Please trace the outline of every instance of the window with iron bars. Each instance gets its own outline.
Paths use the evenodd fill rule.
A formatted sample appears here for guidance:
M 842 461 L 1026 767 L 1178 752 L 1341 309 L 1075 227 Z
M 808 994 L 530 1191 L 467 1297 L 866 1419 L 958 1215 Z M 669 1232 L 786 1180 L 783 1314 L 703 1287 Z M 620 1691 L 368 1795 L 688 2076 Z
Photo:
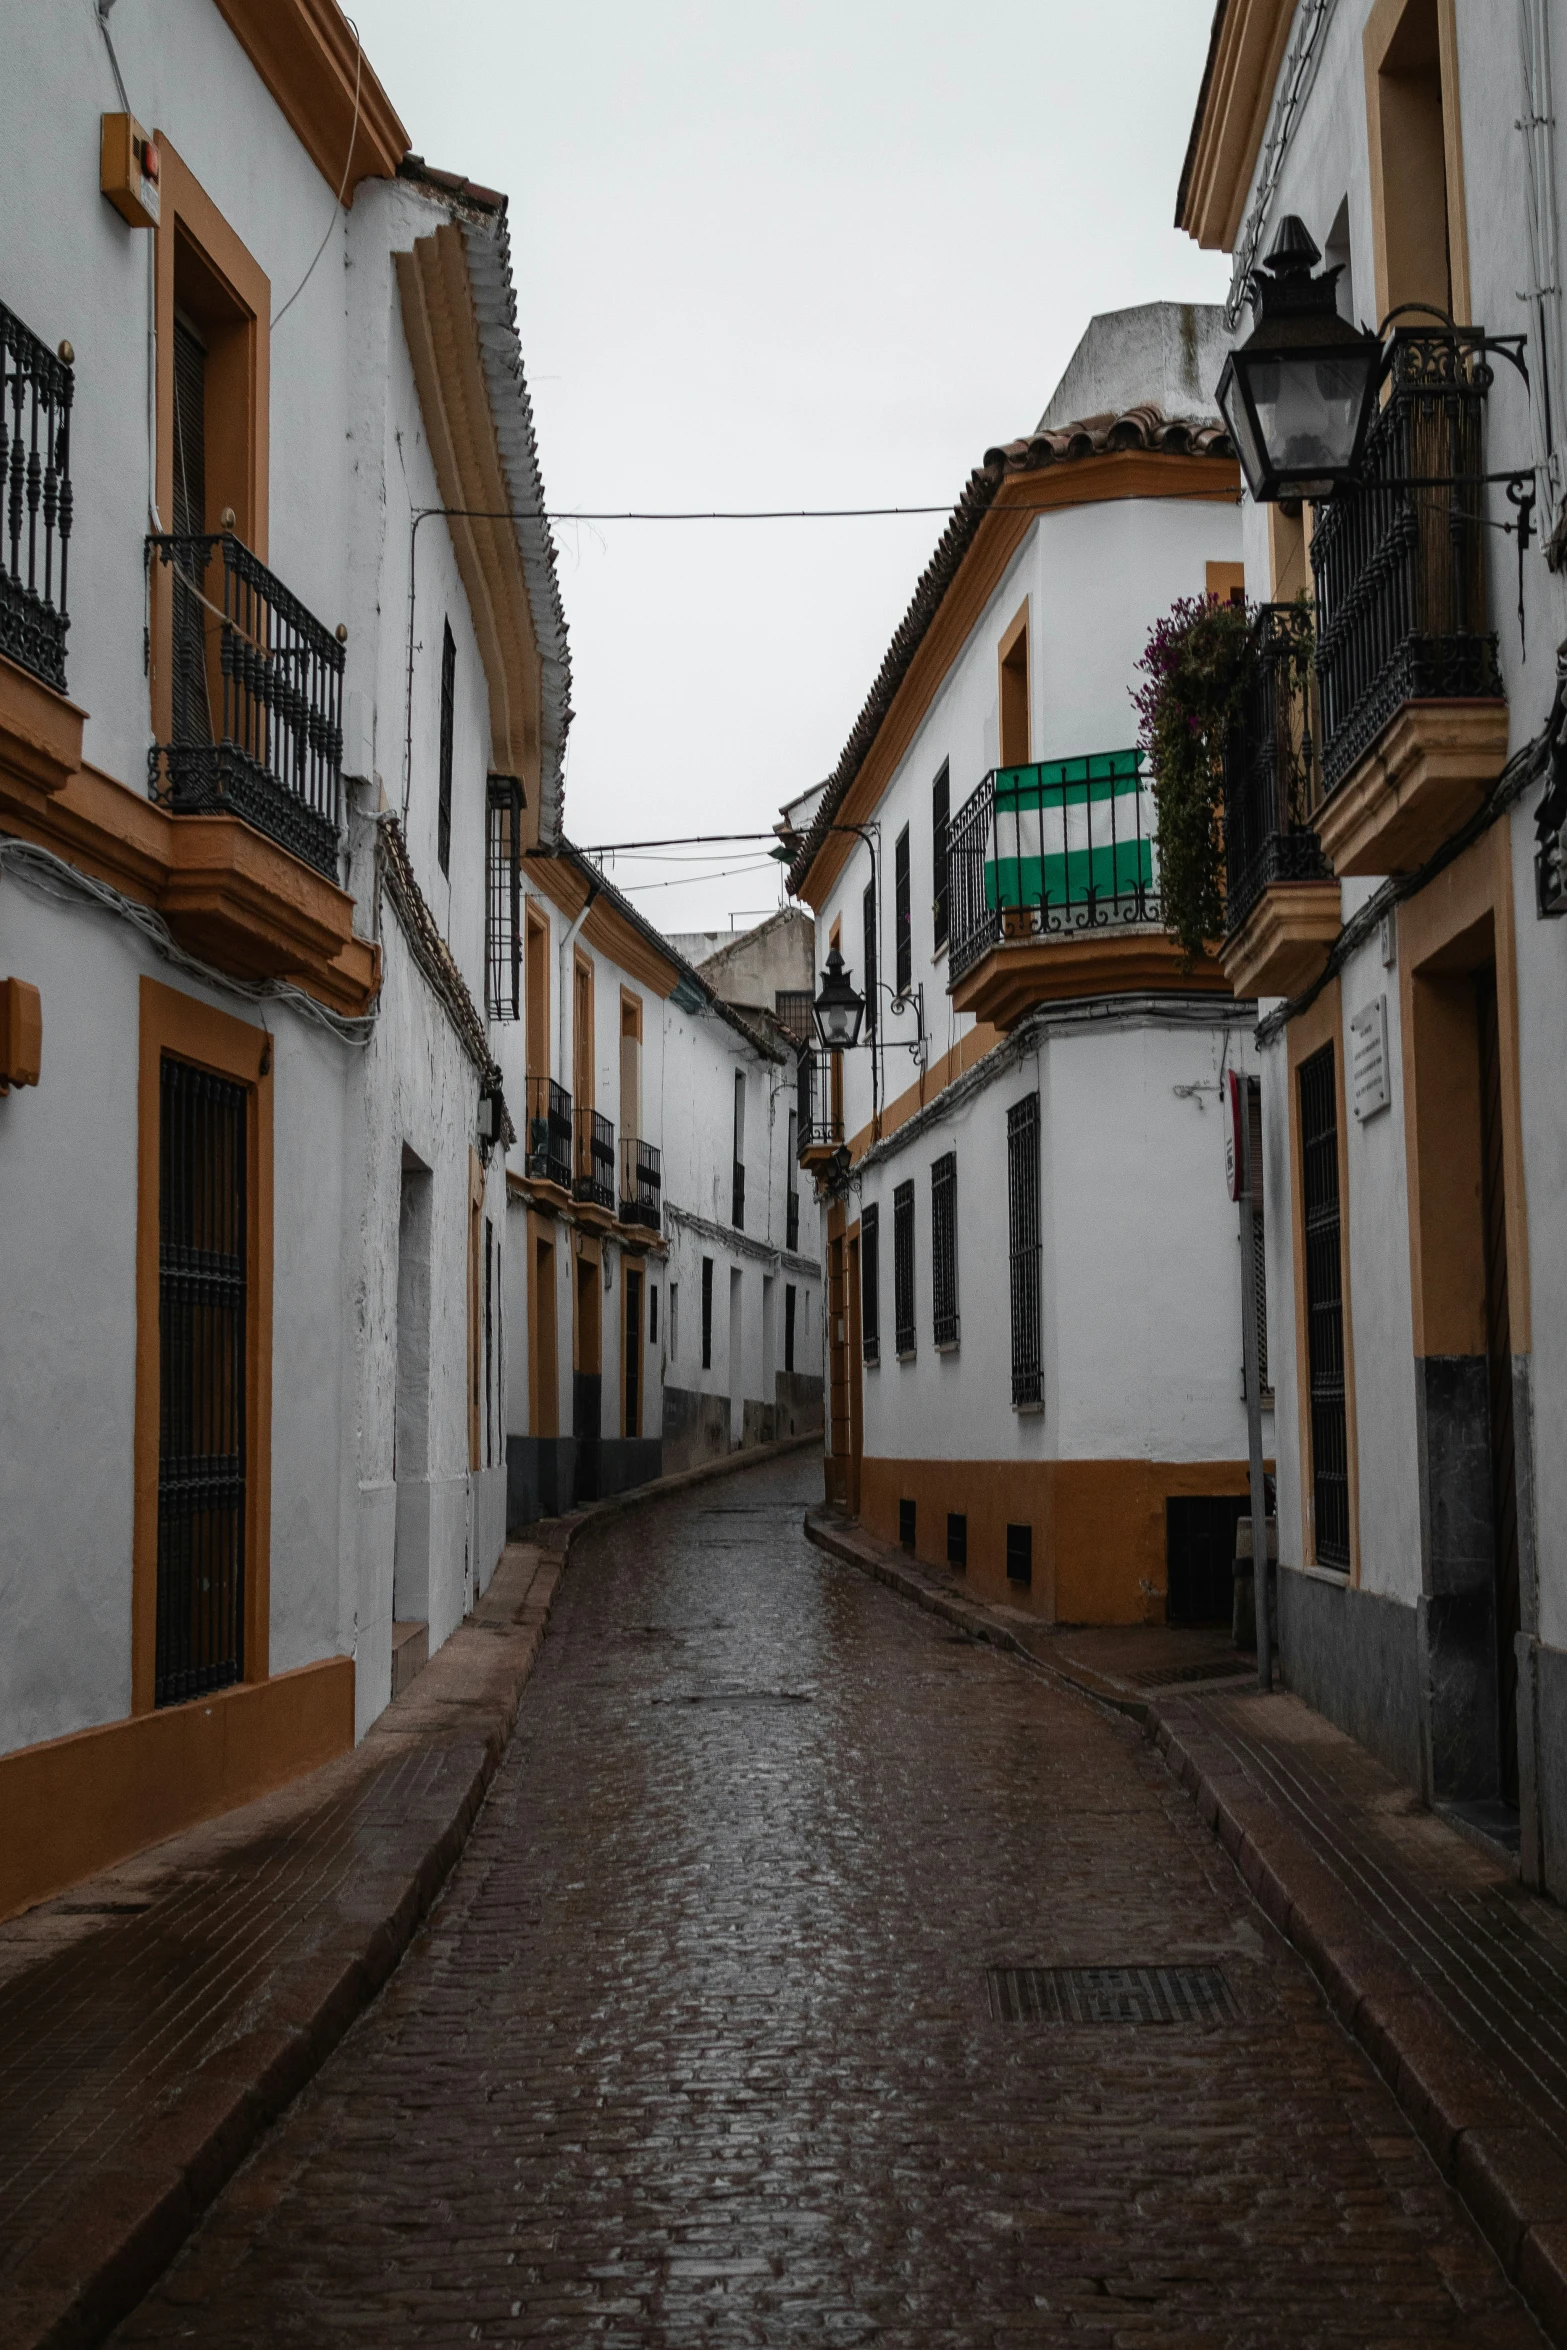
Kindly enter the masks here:
M 899 834 L 895 844 L 895 951 L 896 993 L 901 997 L 907 995 L 912 984 L 912 931 L 909 827 L 905 826 Z
M 956 1153 L 946 1153 L 932 1164 L 932 1257 L 933 1339 L 937 1348 L 956 1348 L 959 1336 L 957 1272 Z
M 1039 1105 L 1036 1093 L 1011 1106 L 1008 1112 L 1008 1197 L 1012 1397 L 1014 1406 L 1031 1407 L 1043 1403 L 1042 1354 Z
M 450 874 L 455 698 L 455 644 L 448 620 L 443 623 L 438 782 L 438 859 L 443 874 Z
M 938 949 L 946 943 L 948 935 L 948 844 L 950 820 L 950 774 L 948 764 L 944 762 L 933 783 L 932 798 L 933 946 Z
M 900 1360 L 912 1358 L 916 1350 L 914 1255 L 914 1184 L 908 1180 L 894 1190 L 894 1243 L 895 1333 L 896 1351 Z
M 879 1207 L 875 1202 L 862 1207 L 860 1240 L 862 1347 L 864 1361 L 871 1366 L 879 1363 Z
M 493 1021 L 517 1021 L 521 1016 L 522 984 L 521 837 L 522 788 L 515 779 L 491 775 L 488 786 L 487 971 L 487 1012 Z
M 1333 1043 L 1329 1042 L 1302 1064 L 1298 1073 L 1301 1127 L 1309 1393 L 1316 1564 L 1346 1572 L 1350 1565 L 1347 1457 L 1347 1419 L 1342 1310 L 1342 1273 L 1336 1075 Z

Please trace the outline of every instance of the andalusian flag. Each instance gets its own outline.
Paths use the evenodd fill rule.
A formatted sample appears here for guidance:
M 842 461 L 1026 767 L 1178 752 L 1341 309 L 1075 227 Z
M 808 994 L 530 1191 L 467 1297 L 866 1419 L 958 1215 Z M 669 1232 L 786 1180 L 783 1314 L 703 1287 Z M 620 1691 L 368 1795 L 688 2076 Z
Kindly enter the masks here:
M 1131 899 L 1153 891 L 1156 882 L 1155 807 L 1152 785 L 1137 749 L 997 770 L 995 781 L 993 837 L 985 868 L 986 901 L 990 909 L 1017 907 L 1068 909 L 1096 901 Z

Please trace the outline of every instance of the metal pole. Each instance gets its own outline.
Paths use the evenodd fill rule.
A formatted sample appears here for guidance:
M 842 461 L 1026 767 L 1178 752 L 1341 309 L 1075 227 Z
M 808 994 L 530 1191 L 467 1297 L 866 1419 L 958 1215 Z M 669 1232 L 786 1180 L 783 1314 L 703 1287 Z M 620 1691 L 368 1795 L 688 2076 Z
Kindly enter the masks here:
M 1267 1694 L 1272 1689 L 1272 1639 L 1261 1397 L 1256 1315 L 1254 1171 L 1252 1165 L 1250 1098 L 1251 1079 L 1244 1079 L 1244 1114 L 1241 1121 L 1242 1189 L 1240 1209 L 1243 1309 L 1243 1357 L 1247 1407 L 1253 1566 L 1259 1689 Z

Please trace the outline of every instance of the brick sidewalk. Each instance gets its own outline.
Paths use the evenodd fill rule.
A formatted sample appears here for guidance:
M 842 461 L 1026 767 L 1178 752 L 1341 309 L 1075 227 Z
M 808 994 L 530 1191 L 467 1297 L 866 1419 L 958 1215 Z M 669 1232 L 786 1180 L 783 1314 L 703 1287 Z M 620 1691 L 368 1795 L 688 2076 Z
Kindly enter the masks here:
M 1552 2339 L 1567 2344 L 1567 1919 L 1556 1905 L 1523 1889 L 1507 1857 L 1479 1848 L 1426 1808 L 1356 1744 L 1291 1696 L 1237 1687 L 1234 1651 L 1222 1637 L 1197 1634 L 1060 1632 L 969 1595 L 961 1576 L 922 1566 L 824 1508 L 807 1514 L 809 1538 L 969 1632 L 1020 1655 L 1045 1674 L 1135 1718 L 1164 1753 L 1268 1915 L 1306 1957 L 1340 2020 L 1366 2050 Z
M 506 1747 L 575 1535 L 604 1516 L 796 1448 L 784 1445 L 735 1454 L 538 1528 L 538 1541 L 511 1543 L 478 1606 L 352 1752 L 267 1797 L 155 1847 L 0 1925 L 0 2350 L 98 2343 L 139 2299 L 258 2140 L 387 1980 L 461 1851 Z

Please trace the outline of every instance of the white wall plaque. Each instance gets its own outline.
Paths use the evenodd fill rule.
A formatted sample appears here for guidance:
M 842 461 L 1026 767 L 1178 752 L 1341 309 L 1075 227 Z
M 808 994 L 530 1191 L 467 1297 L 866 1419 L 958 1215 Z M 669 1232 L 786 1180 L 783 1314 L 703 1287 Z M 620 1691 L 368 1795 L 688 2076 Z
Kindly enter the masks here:
M 1387 997 L 1383 993 L 1353 1016 L 1350 1021 L 1352 1106 L 1355 1119 L 1363 1121 L 1390 1105 L 1387 1032 Z

